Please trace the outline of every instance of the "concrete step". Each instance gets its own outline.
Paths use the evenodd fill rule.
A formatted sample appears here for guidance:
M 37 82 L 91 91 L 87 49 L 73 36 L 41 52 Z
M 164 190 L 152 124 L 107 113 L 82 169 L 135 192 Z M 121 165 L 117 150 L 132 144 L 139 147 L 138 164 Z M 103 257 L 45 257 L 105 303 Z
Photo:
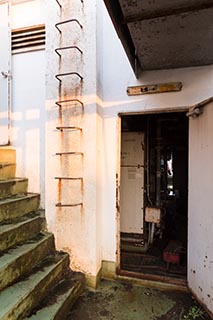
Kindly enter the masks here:
M 32 274 L 27 278 L 3 290 L 0 294 L 0 320 L 15 320 L 22 319 L 30 314 L 31 310 L 35 308 L 50 292 L 61 279 L 67 271 L 69 266 L 69 258 L 68 254 L 60 254 L 54 257 L 53 261 L 47 263 L 47 265 L 42 265 Z
M 2 180 L 11 179 L 15 177 L 16 169 L 16 164 L 14 163 L 4 163 L 0 162 L 0 180 Z
M 3 200 L 0 201 L 0 224 L 4 221 L 10 221 L 14 219 L 15 218 L 23 216 L 31 212 L 38 210 L 40 197 L 38 194 L 28 194 L 26 195 L 16 196 L 16 197 Z
M 55 251 L 54 242 L 54 238 L 52 234 L 40 234 L 40 235 L 24 244 L 9 250 L 9 251 L 0 257 L 0 291 L 13 283 L 24 274 L 28 274 L 31 269 L 43 259 L 47 256 L 53 254 Z
M 10 147 L 0 147 L 0 163 L 16 163 L 16 150 Z
M 64 319 L 74 303 L 76 301 L 83 291 L 85 283 L 85 279 L 83 275 L 79 273 L 75 273 L 71 272 L 69 276 L 68 276 L 55 288 L 53 293 L 43 302 L 41 308 L 34 314 L 24 320 L 60 320 Z
M 20 178 L 13 178 L 15 179 L 1 180 L 0 181 L 0 199 L 5 199 L 12 196 L 19 194 L 22 194 L 27 192 L 28 183 L 28 179 Z
M 37 215 L 27 216 L 23 217 L 21 221 L 3 225 L 0 225 L 0 253 L 3 251 L 7 250 L 12 247 L 32 238 L 39 234 L 42 229 L 42 227 L 44 223 L 44 218 L 38 213 Z

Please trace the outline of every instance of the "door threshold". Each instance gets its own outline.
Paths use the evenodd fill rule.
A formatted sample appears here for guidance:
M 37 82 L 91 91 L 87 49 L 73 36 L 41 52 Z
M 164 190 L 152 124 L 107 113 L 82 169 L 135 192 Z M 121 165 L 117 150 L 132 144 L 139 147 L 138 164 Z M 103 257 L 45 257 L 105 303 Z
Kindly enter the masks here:
M 163 285 L 171 286 L 175 286 L 175 287 L 177 291 L 179 286 L 180 287 L 179 290 L 184 290 L 184 289 L 188 291 L 187 279 L 180 279 L 173 277 L 165 276 L 143 273 L 139 272 L 141 273 L 125 270 L 119 270 L 118 272 L 117 270 L 117 275 L 122 277 L 126 277 L 136 279 L 140 281 L 144 281 L 148 283 L 151 282 L 155 282 L 157 287 L 158 282 L 159 283 L 161 288 L 163 283 Z

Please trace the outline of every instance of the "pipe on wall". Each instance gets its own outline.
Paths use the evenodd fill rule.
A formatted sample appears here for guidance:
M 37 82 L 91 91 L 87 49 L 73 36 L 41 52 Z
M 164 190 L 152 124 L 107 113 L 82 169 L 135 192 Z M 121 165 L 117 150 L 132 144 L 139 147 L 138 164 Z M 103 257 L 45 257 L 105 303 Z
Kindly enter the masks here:
M 161 193 L 160 195 L 161 187 L 161 123 L 158 119 L 157 123 L 157 127 L 156 138 L 157 142 L 156 153 L 156 206 L 158 206 L 158 208 L 161 204 Z

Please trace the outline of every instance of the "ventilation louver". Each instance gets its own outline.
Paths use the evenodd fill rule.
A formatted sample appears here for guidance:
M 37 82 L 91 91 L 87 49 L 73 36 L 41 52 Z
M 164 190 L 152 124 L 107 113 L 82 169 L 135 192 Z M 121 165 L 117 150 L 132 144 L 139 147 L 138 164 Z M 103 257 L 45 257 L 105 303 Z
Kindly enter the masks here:
M 13 54 L 31 51 L 41 50 L 45 48 L 45 26 L 43 25 L 28 27 L 27 28 L 17 29 L 12 31 L 12 52 Z

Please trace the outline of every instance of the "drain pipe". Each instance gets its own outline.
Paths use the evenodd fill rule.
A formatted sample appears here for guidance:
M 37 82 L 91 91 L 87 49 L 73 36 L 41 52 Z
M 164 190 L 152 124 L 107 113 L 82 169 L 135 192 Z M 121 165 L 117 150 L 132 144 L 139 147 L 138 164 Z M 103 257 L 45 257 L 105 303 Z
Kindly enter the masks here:
M 157 132 L 156 139 L 157 137 L 156 157 L 157 164 L 156 173 L 156 206 L 159 207 L 160 207 L 161 203 L 161 192 L 160 194 L 161 188 L 161 123 L 159 119 L 157 122 Z
M 147 126 L 147 135 L 146 152 L 146 183 L 147 199 L 149 204 L 152 205 L 152 202 L 150 196 L 150 174 L 149 170 L 150 162 L 149 155 L 150 149 L 149 151 L 150 139 L 150 118 L 148 115 Z

